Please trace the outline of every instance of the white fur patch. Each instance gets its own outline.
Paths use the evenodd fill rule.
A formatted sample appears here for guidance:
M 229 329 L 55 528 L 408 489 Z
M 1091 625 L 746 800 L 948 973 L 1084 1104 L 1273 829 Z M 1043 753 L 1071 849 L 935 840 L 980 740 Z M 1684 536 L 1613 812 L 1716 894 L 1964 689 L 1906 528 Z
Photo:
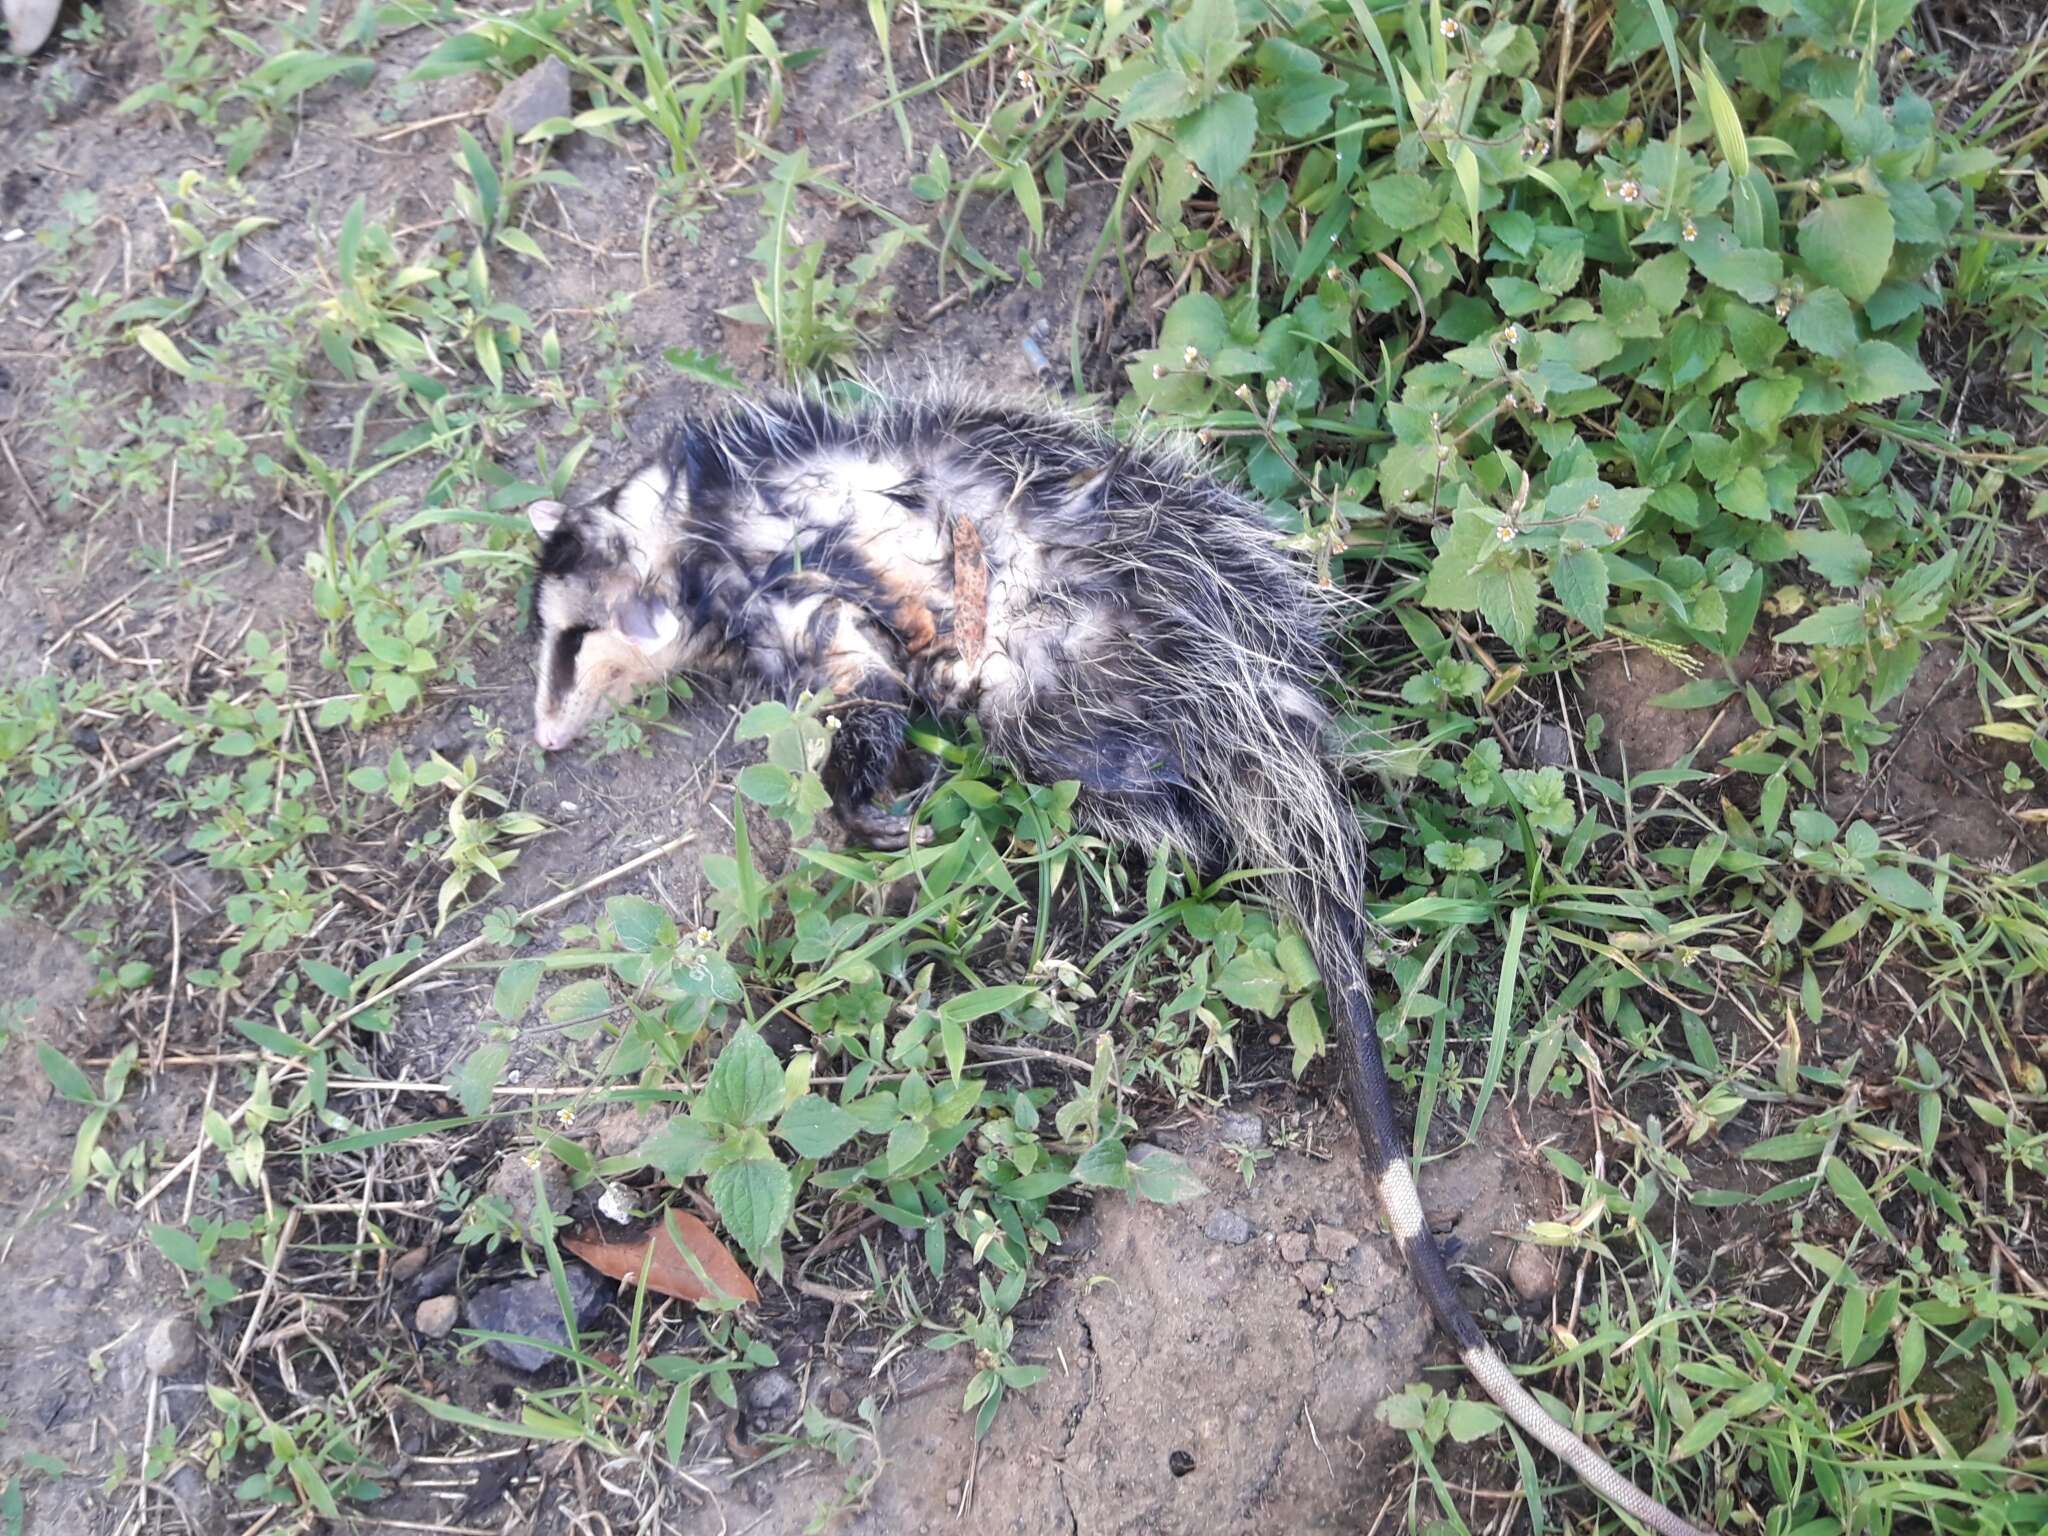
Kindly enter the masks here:
M 671 479 L 661 465 L 655 463 L 640 471 L 620 489 L 613 506 L 613 515 L 624 527 L 636 557 L 636 568 L 645 560 L 651 569 L 653 557 L 667 542 L 664 530 L 668 515 L 667 500 Z
M 1396 1161 L 1388 1166 L 1381 1175 L 1378 1186 L 1379 1198 L 1397 1239 L 1405 1243 L 1420 1235 L 1424 1228 L 1424 1216 L 1410 1169 L 1405 1161 Z

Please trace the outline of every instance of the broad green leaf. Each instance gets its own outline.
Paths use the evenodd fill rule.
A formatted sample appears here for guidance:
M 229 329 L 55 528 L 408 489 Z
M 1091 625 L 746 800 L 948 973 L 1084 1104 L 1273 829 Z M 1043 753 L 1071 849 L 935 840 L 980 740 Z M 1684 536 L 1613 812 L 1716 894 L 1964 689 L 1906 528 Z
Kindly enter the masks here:
M 450 1074 L 448 1086 L 466 1115 L 472 1118 L 483 1117 L 490 1108 L 494 1090 L 499 1084 L 510 1060 L 510 1046 L 502 1042 L 490 1042 L 480 1047 L 468 1057 Z
M 708 1190 L 726 1230 L 739 1242 L 755 1266 L 779 1271 L 779 1238 L 793 1206 L 792 1180 L 788 1169 L 775 1159 L 755 1157 L 732 1162 L 714 1172 L 708 1181 Z
M 1826 580 L 1837 586 L 1851 588 L 1858 587 L 1870 572 L 1871 553 L 1861 537 L 1853 533 L 1834 529 L 1795 530 L 1786 536 L 1795 551 Z
M 492 1007 L 499 1017 L 515 1024 L 526 1014 L 534 999 L 543 971 L 542 962 L 536 959 L 520 959 L 508 963 L 500 972 L 493 994 Z
M 1783 277 L 1782 261 L 1775 252 L 1742 246 L 1725 226 L 1709 228 L 1704 221 L 1695 240 L 1684 247 L 1697 269 L 1708 281 L 1759 305 L 1775 303 Z
M 169 336 L 155 325 L 138 325 L 132 337 L 146 354 L 170 371 L 180 377 L 190 377 L 192 371 L 190 364 L 182 352 Z
M 1882 283 L 1891 261 L 1895 240 L 1894 218 L 1884 197 L 1863 193 L 1821 201 L 1800 223 L 1797 234 L 1798 252 L 1811 271 L 1824 283 L 1840 291 L 1848 300 L 1860 302 L 1871 297 Z
M 1257 130 L 1257 109 L 1251 97 L 1239 91 L 1223 91 L 1176 125 L 1175 144 L 1217 185 L 1238 174 L 1251 154 Z
M 1472 509 L 1460 509 L 1454 516 L 1449 535 L 1434 559 L 1421 601 L 1427 606 L 1470 610 L 1479 606 L 1480 590 L 1477 569 L 1502 547 L 1497 526 Z
M 1596 549 L 1574 549 L 1550 562 L 1550 586 L 1561 606 L 1597 637 L 1608 634 L 1608 560 Z
M 558 1026 L 584 1022 L 608 1013 L 613 1005 L 609 990 L 604 981 L 587 979 L 566 985 L 550 995 L 543 1007 L 544 1014 L 550 1023 Z
M 1786 320 L 1786 328 L 1794 341 L 1816 354 L 1838 360 L 1848 357 L 1857 345 L 1858 335 L 1853 312 L 1848 301 L 1841 292 L 1831 287 L 1821 287 L 1806 294 L 1792 308 Z
M 807 1093 L 794 1100 L 784 1112 L 777 1126 L 777 1134 L 803 1157 L 817 1159 L 829 1157 L 862 1130 L 860 1122 L 838 1104 L 818 1094 Z
M 1181 1156 L 1162 1150 L 1155 1150 L 1140 1159 L 1132 1159 L 1129 1164 L 1132 1186 L 1139 1196 L 1154 1203 L 1177 1204 L 1200 1198 L 1206 1191 L 1200 1179 Z
M 167 1260 L 179 1268 L 193 1274 L 204 1274 L 206 1267 L 205 1256 L 198 1241 L 189 1233 L 179 1228 L 161 1224 L 151 1224 L 147 1230 L 152 1243 Z
M 38 1061 L 45 1075 L 59 1094 L 72 1102 L 90 1105 L 100 1103 L 99 1097 L 93 1090 L 86 1074 L 48 1043 L 39 1041 L 36 1047 Z
M 1296 1000 L 1288 1012 L 1288 1031 L 1293 1053 L 1292 1074 L 1298 1079 L 1325 1047 L 1325 1032 L 1311 999 L 1304 997 Z
M 1858 343 L 1844 368 L 1843 382 L 1850 399 L 1860 404 L 1876 404 L 1908 392 L 1932 390 L 1936 383 L 1918 361 L 1898 346 L 1888 341 L 1876 340 Z
M 1519 652 L 1525 651 L 1535 636 L 1539 603 L 1539 583 L 1533 568 L 1523 559 L 1511 563 L 1489 567 L 1481 575 L 1478 584 L 1479 610 L 1495 631 Z
M 1935 908 L 1933 893 L 1906 870 L 1891 865 L 1881 865 L 1870 872 L 1870 881 L 1873 891 L 1887 903 L 1915 913 L 1932 912 Z
M 1821 608 L 1792 628 L 1776 637 L 1778 643 L 1839 646 L 1860 643 L 1868 634 L 1868 622 L 1862 603 L 1840 603 Z
M 1374 180 L 1368 187 L 1367 196 L 1373 212 L 1391 228 L 1404 233 L 1435 220 L 1443 207 L 1436 185 L 1419 174 L 1399 173 Z
M 756 1029 L 741 1029 L 732 1036 L 721 1051 L 704 1088 L 700 1109 L 714 1120 L 733 1126 L 763 1126 L 778 1115 L 783 1103 L 784 1072 L 774 1053 Z
M 1278 1013 L 1284 993 L 1285 978 L 1269 954 L 1261 949 L 1248 949 L 1235 956 L 1217 977 L 1217 989 L 1232 1003 L 1255 1011 L 1269 1019 Z
M 1445 1426 L 1454 1440 L 1461 1444 L 1468 1444 L 1497 1432 L 1506 1421 L 1503 1412 L 1490 1402 L 1468 1399 L 1459 1399 L 1450 1404 Z

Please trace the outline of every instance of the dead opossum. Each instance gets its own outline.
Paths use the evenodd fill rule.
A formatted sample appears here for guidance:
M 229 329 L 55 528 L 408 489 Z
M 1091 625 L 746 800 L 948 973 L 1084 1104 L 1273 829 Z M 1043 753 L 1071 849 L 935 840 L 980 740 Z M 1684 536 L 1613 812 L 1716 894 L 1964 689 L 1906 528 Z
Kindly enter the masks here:
M 611 492 L 576 506 L 536 503 L 531 521 L 544 540 L 534 601 L 540 645 L 535 737 L 545 749 L 566 747 L 608 703 L 680 669 L 738 674 L 777 690 L 830 689 L 844 705 L 823 773 L 838 816 L 856 838 L 901 847 L 909 828 L 874 802 L 897 760 L 912 710 L 977 718 L 991 750 L 1032 781 L 1078 780 L 1077 814 L 1093 831 L 1140 851 L 1170 844 L 1207 869 L 1258 867 L 1310 940 L 1335 1018 L 1346 1093 L 1369 1174 L 1422 1293 L 1478 1381 L 1519 1427 L 1567 1461 L 1596 1491 L 1666 1536 L 1703 1533 L 1638 1489 L 1528 1395 L 1463 1306 L 1422 1215 L 1376 1034 L 1364 961 L 1366 844 L 1325 752 L 1330 604 L 1252 503 L 1211 476 L 1183 445 L 1122 445 L 1085 420 L 950 396 L 841 412 L 813 398 L 771 400 L 676 430 L 663 452 Z

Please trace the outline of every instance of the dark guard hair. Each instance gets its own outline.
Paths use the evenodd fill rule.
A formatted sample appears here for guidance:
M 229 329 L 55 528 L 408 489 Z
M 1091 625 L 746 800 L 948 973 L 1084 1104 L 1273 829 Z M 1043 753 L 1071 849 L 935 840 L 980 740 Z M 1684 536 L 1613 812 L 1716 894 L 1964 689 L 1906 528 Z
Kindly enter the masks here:
M 1332 604 L 1254 504 L 1216 478 L 1184 444 L 1121 445 L 1090 420 L 944 394 L 841 413 L 812 398 L 769 400 L 678 431 L 660 456 L 611 493 L 572 510 L 548 505 L 534 519 L 546 539 L 536 597 L 544 648 L 536 726 L 545 745 L 562 746 L 633 671 L 690 666 L 738 672 L 772 689 L 829 688 L 848 702 L 824 772 L 839 817 L 854 835 L 899 847 L 911 829 L 872 804 L 900 752 L 910 709 L 977 718 L 993 751 L 1032 781 L 1078 780 L 1077 816 L 1094 831 L 1139 851 L 1169 844 L 1208 869 L 1264 868 L 1270 893 L 1307 934 L 1328 992 L 1347 1098 L 1366 1170 L 1420 1290 L 1477 1381 L 1520 1428 L 1564 1459 L 1598 1493 L 1665 1536 L 1704 1534 L 1631 1483 L 1525 1391 L 1465 1308 L 1422 1215 L 1377 1037 L 1365 958 L 1366 843 L 1326 749 Z

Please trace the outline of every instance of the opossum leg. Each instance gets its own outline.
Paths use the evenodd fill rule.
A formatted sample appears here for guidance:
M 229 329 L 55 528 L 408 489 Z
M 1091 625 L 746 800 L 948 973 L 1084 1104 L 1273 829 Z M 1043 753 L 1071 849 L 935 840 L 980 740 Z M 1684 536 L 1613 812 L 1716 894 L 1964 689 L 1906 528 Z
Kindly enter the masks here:
M 883 810 L 875 802 L 889 783 L 902 752 L 913 698 L 901 675 L 886 633 L 855 605 L 835 600 L 821 605 L 804 622 L 804 644 L 800 653 L 809 681 L 830 689 L 840 701 L 829 716 L 835 736 L 821 773 L 836 816 L 851 837 L 878 849 L 901 849 L 909 844 L 912 818 Z
M 854 700 L 834 715 L 837 726 L 821 777 L 832 798 L 834 814 L 850 835 L 877 849 L 900 849 L 908 846 L 913 818 L 883 810 L 875 802 L 889 782 L 903 747 L 910 706 L 909 694 L 899 681 L 883 672 L 864 679 Z

